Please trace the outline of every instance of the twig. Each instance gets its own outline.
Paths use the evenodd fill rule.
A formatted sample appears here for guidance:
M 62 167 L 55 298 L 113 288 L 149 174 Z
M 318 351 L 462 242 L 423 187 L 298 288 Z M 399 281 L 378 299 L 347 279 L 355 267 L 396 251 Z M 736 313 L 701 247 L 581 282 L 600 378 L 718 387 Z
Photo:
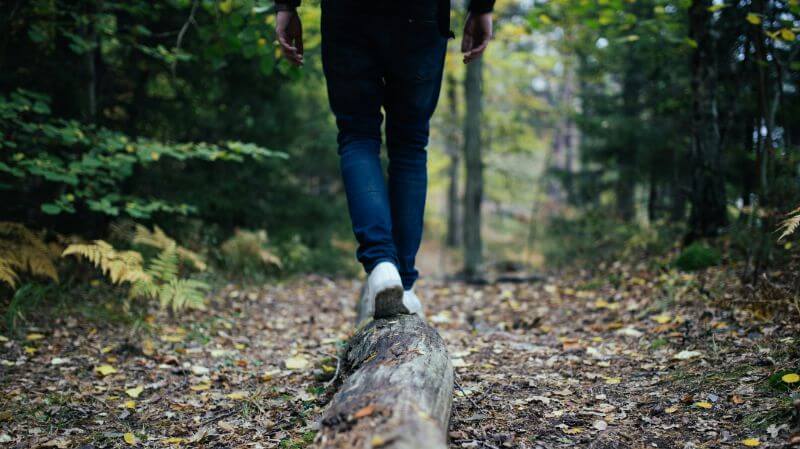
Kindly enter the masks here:
M 331 356 L 336 359 L 337 363 L 336 368 L 336 370 L 332 379 L 324 384 L 324 386 L 326 389 L 333 385 L 336 380 L 337 380 L 340 370 L 340 368 L 341 362 L 339 357 L 335 355 Z
M 459 381 L 459 377 L 458 373 L 454 373 L 455 377 L 454 381 L 456 386 L 461 392 L 464 397 L 466 397 L 477 410 L 485 414 L 486 413 L 484 409 L 478 404 L 469 396 L 467 394 L 462 387 Z
M 195 15 L 199 4 L 199 0 L 194 0 L 192 6 L 189 16 L 186 21 L 181 28 L 178 34 L 176 42 L 175 51 L 176 56 L 181 49 L 183 39 L 190 25 L 192 24 L 196 26 Z M 173 61 L 171 69 L 173 78 L 175 78 L 176 74 L 177 58 Z

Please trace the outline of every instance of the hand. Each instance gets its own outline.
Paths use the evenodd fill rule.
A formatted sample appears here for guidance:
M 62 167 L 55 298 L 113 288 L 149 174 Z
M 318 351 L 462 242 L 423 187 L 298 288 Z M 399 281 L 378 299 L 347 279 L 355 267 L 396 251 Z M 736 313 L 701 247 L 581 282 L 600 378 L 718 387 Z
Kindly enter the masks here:
M 463 54 L 463 62 L 466 64 L 480 57 L 487 47 L 489 42 L 492 37 L 492 15 L 490 11 L 489 13 L 477 14 L 468 13 L 464 28 L 461 50 Z
M 301 22 L 296 11 L 292 10 L 286 11 L 278 11 L 276 19 L 276 33 L 284 56 L 294 65 L 299 66 L 303 65 L 303 50 L 302 27 Z

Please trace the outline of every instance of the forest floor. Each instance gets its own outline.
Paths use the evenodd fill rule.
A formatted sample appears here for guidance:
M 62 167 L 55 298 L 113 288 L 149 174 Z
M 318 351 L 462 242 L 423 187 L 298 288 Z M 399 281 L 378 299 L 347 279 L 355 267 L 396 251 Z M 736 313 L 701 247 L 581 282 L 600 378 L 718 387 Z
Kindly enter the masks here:
M 546 448 L 569 447 L 624 448 L 786 447 L 796 426 L 791 396 L 799 384 L 780 380 L 800 367 L 798 318 L 787 312 L 766 319 L 730 303 L 738 293 L 724 281 L 724 270 L 692 275 L 615 266 L 599 266 L 594 277 L 583 272 L 565 273 L 539 282 L 474 286 L 456 282 L 430 281 L 419 284 L 429 321 L 447 341 L 458 376 L 450 434 L 452 448 Z M 18 338 L 0 337 L 0 447 L 141 447 L 312 448 L 317 420 L 332 392 L 327 382 L 336 375 L 336 357 L 351 331 L 359 282 L 307 276 L 283 283 L 260 286 L 229 285 L 216 294 L 207 311 L 186 313 L 175 319 L 148 317 L 127 330 L 68 314 L 38 328 L 27 329 Z

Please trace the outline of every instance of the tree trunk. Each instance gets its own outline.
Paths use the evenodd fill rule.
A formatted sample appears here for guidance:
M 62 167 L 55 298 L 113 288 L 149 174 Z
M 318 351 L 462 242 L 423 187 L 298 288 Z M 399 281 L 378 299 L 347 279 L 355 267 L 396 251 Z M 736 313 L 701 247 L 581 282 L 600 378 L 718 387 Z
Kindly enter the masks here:
M 477 280 L 480 276 L 482 259 L 481 218 L 481 208 L 483 192 L 483 170 L 481 141 L 482 89 L 482 76 L 483 60 L 479 59 L 474 61 L 467 66 L 465 84 L 466 110 L 464 132 L 464 153 L 466 172 L 466 180 L 464 200 L 464 215 L 463 224 L 465 252 L 464 259 L 464 274 L 467 280 Z
M 712 13 L 708 10 L 712 2 L 708 0 L 693 0 L 689 12 L 689 36 L 696 44 L 691 59 L 691 79 L 692 101 L 691 134 L 692 138 L 690 159 L 692 172 L 691 209 L 687 242 L 699 237 L 717 235 L 722 227 L 727 224 L 724 184 L 721 167 L 721 154 L 716 96 L 716 71 L 711 30 L 712 24 Z
M 459 189 L 459 169 L 461 161 L 460 154 L 458 147 L 458 118 L 456 81 L 453 75 L 448 75 L 447 80 L 447 95 L 449 103 L 449 120 L 448 124 L 449 128 L 446 145 L 446 152 L 449 156 L 450 162 L 448 169 L 448 177 L 449 181 L 446 210 L 447 215 L 446 246 L 453 248 L 457 247 L 460 241 L 459 228 L 459 209 L 458 205 Z
M 360 301 L 357 307 L 359 330 L 351 339 L 340 361 L 341 383 L 322 419 L 322 427 L 317 441 L 321 448 L 369 449 L 378 447 L 386 449 L 446 449 L 454 381 L 454 371 L 444 342 L 437 332 L 416 315 L 403 315 L 390 319 L 371 320 L 374 305 Z

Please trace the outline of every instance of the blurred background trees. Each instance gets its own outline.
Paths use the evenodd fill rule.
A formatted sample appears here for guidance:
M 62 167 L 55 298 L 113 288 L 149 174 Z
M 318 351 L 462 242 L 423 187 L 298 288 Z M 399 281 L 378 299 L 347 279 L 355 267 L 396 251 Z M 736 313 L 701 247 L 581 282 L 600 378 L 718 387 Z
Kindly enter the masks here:
M 495 271 L 542 269 L 588 261 L 671 254 L 697 241 L 692 252 L 720 249 L 750 283 L 768 268 L 790 262 L 795 254 L 791 235 L 778 243 L 775 232 L 786 214 L 800 203 L 798 112 L 800 6 L 797 0 L 736 2 L 637 0 L 563 0 L 533 1 L 499 0 L 495 39 L 482 62 L 465 68 L 452 42 L 439 107 L 433 122 L 426 241 L 420 260 L 424 272 L 435 275 L 463 275 L 476 281 Z M 306 67 L 297 70 L 279 59 L 274 40 L 274 5 L 268 0 L 67 1 L 13 0 L 0 5 L 0 221 L 23 224 L 36 233 L 39 257 L 47 247 L 57 257 L 66 246 L 103 238 L 119 248 L 157 258 L 119 229 L 157 224 L 189 250 L 209 261 L 211 269 L 238 275 L 281 276 L 298 272 L 357 273 L 335 148 L 335 127 L 328 110 L 319 54 L 319 4 L 308 0 L 301 9 L 306 36 Z M 20 245 L 8 243 L 1 248 L 0 275 L 11 269 L 15 287 L 39 279 L 28 258 L 16 256 Z M 183 269 L 178 258 L 175 275 L 198 278 L 213 275 Z M 458 31 L 464 8 L 455 1 L 452 26 Z M 73 273 L 75 258 L 60 261 L 58 270 Z M 7 242 L 20 241 L 16 231 L 0 235 Z

